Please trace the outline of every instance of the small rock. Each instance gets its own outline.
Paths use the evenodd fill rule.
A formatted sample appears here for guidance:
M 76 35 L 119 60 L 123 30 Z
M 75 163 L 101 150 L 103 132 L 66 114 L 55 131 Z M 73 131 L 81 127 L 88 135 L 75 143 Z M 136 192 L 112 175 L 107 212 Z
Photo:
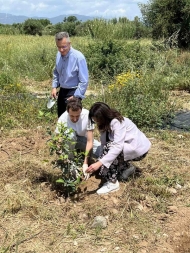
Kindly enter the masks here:
M 105 217 L 101 216 L 96 216 L 94 219 L 94 221 L 91 227 L 94 228 L 98 227 L 102 228 L 106 228 L 107 226 L 107 219 Z
M 113 248 L 117 251 L 121 248 L 119 247 L 118 247 Z
M 183 187 L 181 185 L 177 183 L 175 187 L 177 189 L 181 189 Z

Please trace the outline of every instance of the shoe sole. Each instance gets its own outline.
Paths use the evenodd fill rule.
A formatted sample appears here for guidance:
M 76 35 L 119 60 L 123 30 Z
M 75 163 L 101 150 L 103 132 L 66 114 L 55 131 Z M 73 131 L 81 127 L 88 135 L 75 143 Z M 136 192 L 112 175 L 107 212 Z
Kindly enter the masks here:
M 116 188 L 118 189 L 115 189 L 109 192 L 105 193 L 99 193 L 95 192 L 99 195 L 108 195 L 110 193 L 115 192 L 119 190 L 120 190 L 120 188 Z

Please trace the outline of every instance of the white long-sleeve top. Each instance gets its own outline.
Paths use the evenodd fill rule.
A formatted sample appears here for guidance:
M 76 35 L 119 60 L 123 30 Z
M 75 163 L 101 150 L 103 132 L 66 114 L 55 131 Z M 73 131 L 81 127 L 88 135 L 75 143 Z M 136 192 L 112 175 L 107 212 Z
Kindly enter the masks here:
M 149 140 L 145 135 L 144 133 L 140 131 L 137 127 L 130 119 L 126 118 L 123 118 L 125 119 L 121 122 L 120 123 L 117 119 L 113 119 L 110 124 L 111 132 L 109 132 L 109 138 L 112 142 L 112 144 L 108 152 L 104 157 L 100 159 L 103 165 L 109 168 L 112 163 L 121 152 L 123 152 L 125 161 L 133 159 L 143 155 L 144 154 L 150 149 L 151 145 L 150 141 Z M 100 137 L 102 149 L 106 142 L 106 132 L 102 132 Z

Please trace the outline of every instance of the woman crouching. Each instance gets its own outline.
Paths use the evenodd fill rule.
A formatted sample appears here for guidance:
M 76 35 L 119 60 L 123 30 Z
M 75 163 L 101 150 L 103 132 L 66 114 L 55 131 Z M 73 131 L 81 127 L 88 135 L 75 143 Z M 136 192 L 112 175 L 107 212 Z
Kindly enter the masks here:
M 129 162 L 142 160 L 147 154 L 151 146 L 151 144 L 147 137 L 137 127 L 130 119 L 124 117 L 116 110 L 111 108 L 106 104 L 102 102 L 97 102 L 92 105 L 89 111 L 89 117 L 91 121 L 96 123 L 100 133 L 101 147 L 101 154 L 97 162 L 93 163 L 86 169 L 86 173 L 92 173 L 100 169 L 99 173 L 106 181 L 102 187 L 97 190 L 97 194 L 105 194 L 119 190 L 119 181 L 126 180 L 129 176 L 135 172 L 135 167 Z

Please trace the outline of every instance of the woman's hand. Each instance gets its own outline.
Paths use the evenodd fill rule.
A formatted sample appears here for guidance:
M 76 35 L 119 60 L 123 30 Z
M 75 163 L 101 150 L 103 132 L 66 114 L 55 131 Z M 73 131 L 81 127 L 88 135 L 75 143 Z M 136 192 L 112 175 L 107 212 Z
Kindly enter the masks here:
M 98 162 L 91 164 L 86 171 L 86 173 L 92 173 L 99 169 L 102 164 L 99 160 Z

